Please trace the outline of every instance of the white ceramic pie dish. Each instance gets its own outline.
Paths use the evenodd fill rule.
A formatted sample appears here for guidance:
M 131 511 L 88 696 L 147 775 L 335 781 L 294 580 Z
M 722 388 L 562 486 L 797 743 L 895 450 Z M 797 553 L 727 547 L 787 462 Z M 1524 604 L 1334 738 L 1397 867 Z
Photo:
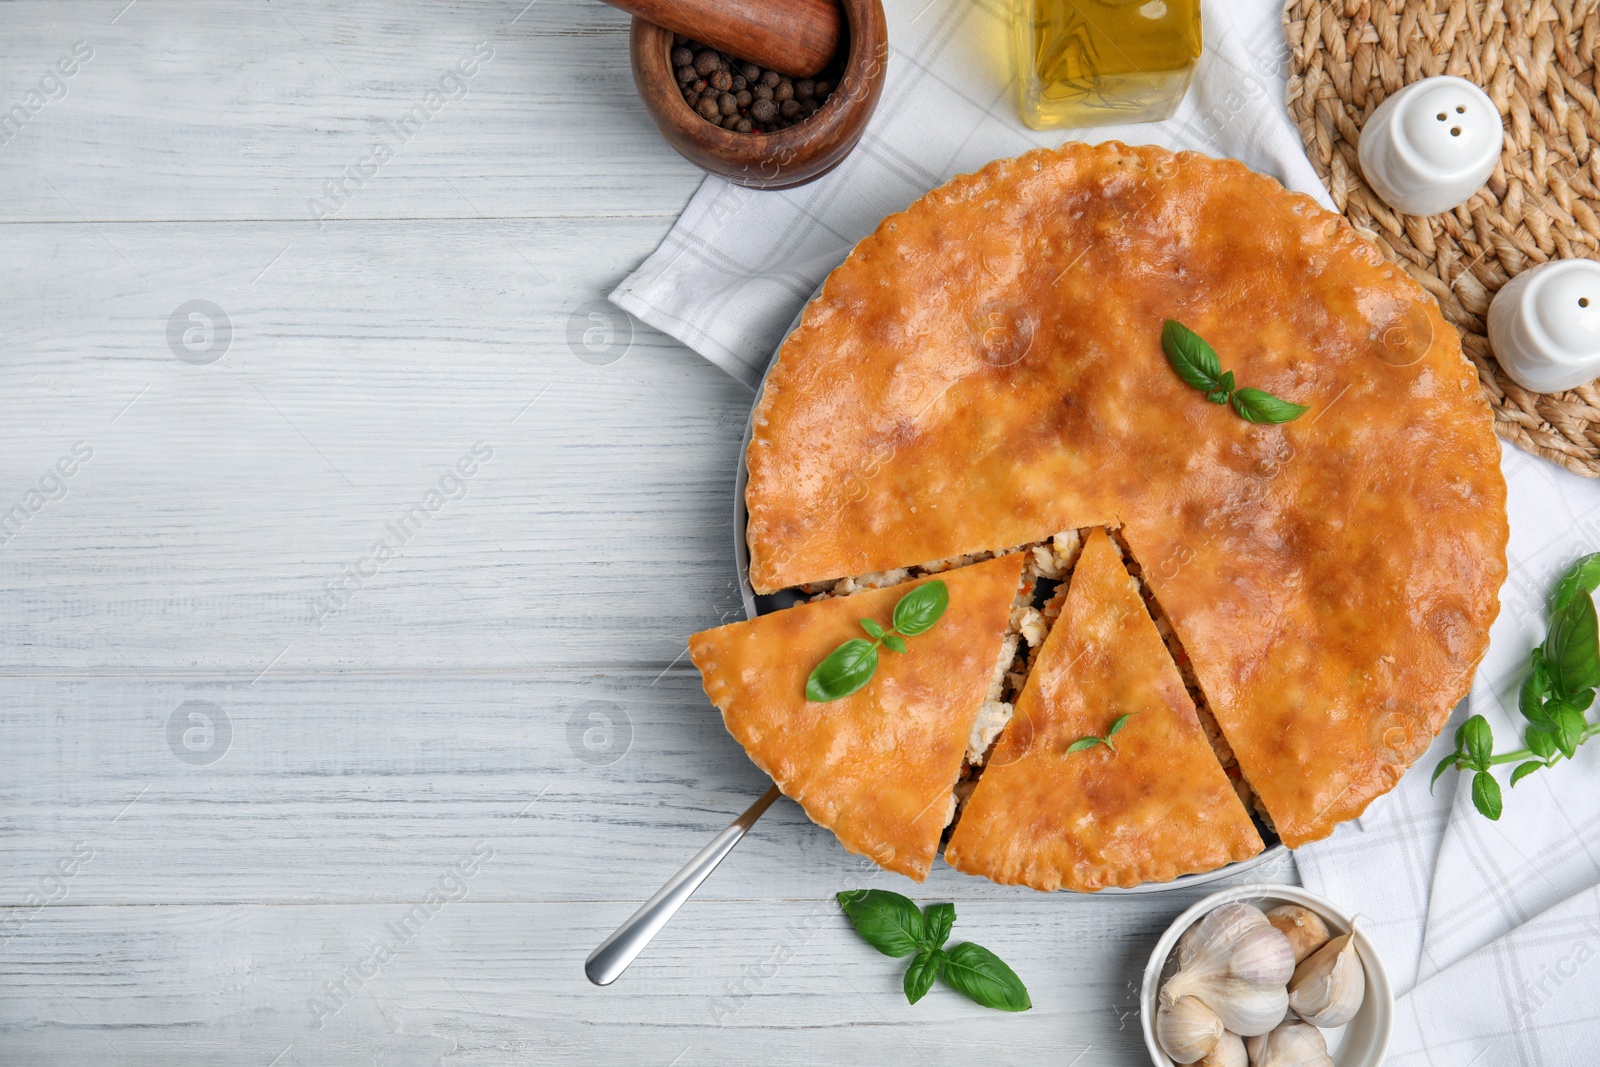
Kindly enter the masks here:
M 1176 970 L 1175 950 L 1179 939 L 1188 928 L 1219 905 L 1234 902 L 1251 903 L 1264 911 L 1285 903 L 1300 904 L 1321 916 L 1334 936 L 1350 932 L 1353 917 L 1330 901 L 1294 886 L 1275 884 L 1252 884 L 1229 888 L 1207 896 L 1179 915 L 1159 940 L 1145 969 L 1141 992 L 1141 1026 L 1147 1048 L 1156 1067 L 1178 1067 L 1161 1049 L 1154 1034 L 1157 998 L 1163 979 Z M 1354 940 L 1365 970 L 1366 992 L 1360 1010 L 1346 1026 L 1322 1031 L 1335 1067 L 1380 1067 L 1387 1053 L 1393 1022 L 1393 996 L 1387 973 L 1373 943 L 1358 929 Z
M 805 309 L 803 305 L 779 343 L 757 388 L 740 447 L 734 490 L 734 555 L 742 601 L 748 618 L 789 607 L 801 599 L 796 595 L 782 592 L 768 596 L 757 596 L 749 580 L 749 553 L 745 535 L 748 516 L 745 501 L 748 473 L 745 458 L 752 440 L 754 412 L 762 394 L 766 378 L 776 361 L 776 354 L 799 323 Z M 1090 895 L 1097 897 L 1146 894 L 1192 887 L 1243 873 L 1286 854 L 1288 849 L 1274 836 L 1263 830 L 1267 847 L 1256 856 L 1207 872 L 1185 875 L 1164 883 L 1150 883 L 1130 888 L 1109 888 Z M 806 303 L 816 298 L 822 287 L 820 282 Z

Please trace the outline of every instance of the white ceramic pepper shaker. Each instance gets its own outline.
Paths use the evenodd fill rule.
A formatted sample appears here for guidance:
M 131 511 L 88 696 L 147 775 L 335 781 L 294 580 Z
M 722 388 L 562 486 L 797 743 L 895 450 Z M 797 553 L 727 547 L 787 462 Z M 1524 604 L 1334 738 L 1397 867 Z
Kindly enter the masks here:
M 1475 85 L 1460 77 L 1441 75 L 1417 81 L 1385 99 L 1360 131 L 1358 157 L 1367 182 L 1389 206 L 1407 214 L 1429 215 L 1447 211 L 1466 201 L 1488 180 L 1500 156 L 1503 143 L 1502 118 L 1489 97 Z
M 1497 292 L 1488 313 L 1488 337 L 1496 359 L 1509 376 L 1526 388 L 1536 392 L 1557 392 L 1578 386 L 1600 376 L 1600 264 L 1582 257 L 1549 262 L 1519 273 Z

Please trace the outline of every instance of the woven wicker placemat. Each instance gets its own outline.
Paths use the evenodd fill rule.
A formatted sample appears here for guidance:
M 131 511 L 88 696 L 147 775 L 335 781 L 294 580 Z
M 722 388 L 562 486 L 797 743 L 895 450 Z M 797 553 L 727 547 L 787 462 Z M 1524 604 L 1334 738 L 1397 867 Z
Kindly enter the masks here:
M 1446 318 L 1458 327 L 1494 412 L 1497 433 L 1522 448 L 1587 477 L 1600 476 L 1600 389 L 1593 383 L 1563 393 L 1533 394 L 1507 378 L 1495 362 L 1484 330 L 1490 299 L 1512 275 L 1548 260 L 1581 256 L 1600 260 L 1600 155 L 1591 150 L 1600 140 L 1600 87 L 1596 69 L 1600 0 L 1286 0 L 1283 17 L 1290 51 L 1287 102 L 1310 157 L 1338 207 L 1353 225 L 1436 296 Z M 1412 82 L 1438 74 L 1458 75 L 1483 88 L 1503 114 L 1507 131 L 1501 160 L 1486 187 L 1453 212 L 1427 217 L 1400 214 L 1387 206 L 1363 181 L 1357 155 L 1358 131 L 1385 97 Z

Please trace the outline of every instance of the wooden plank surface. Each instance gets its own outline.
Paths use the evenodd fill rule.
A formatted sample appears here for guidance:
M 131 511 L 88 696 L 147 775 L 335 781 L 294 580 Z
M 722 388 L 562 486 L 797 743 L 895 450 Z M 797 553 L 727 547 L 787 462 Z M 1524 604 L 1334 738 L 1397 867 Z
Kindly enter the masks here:
M 659 141 L 631 91 L 624 16 L 589 0 L 497 4 L 182 0 L 31 0 L 0 6 L 0 52 L 7 106 L 24 102 L 64 57 L 92 50 L 0 144 L 1 511 L 23 504 L 0 544 L 0 1062 L 8 1064 L 718 1064 L 959 1063 L 1144 1064 L 1132 988 L 1155 937 L 1203 888 L 1132 899 L 1040 897 L 936 869 L 924 887 L 868 870 L 782 801 L 619 985 L 598 991 L 580 973 L 586 952 L 764 787 L 681 662 L 687 633 L 740 615 L 731 557 L 731 483 L 750 392 L 674 342 L 596 302 L 663 237 L 700 176 Z M 958 902 L 957 935 L 993 947 L 1026 977 L 1037 1008 L 1019 1018 L 983 1011 L 944 990 L 908 1007 L 894 965 L 854 938 L 830 895 L 865 883 Z M 477 57 L 476 72 L 403 142 L 391 130 L 457 62 Z M 309 204 L 387 136 L 396 148 L 319 222 Z M 375 967 L 375 947 L 439 887 L 449 899 Z M 1241 878 L 1293 880 L 1288 860 Z

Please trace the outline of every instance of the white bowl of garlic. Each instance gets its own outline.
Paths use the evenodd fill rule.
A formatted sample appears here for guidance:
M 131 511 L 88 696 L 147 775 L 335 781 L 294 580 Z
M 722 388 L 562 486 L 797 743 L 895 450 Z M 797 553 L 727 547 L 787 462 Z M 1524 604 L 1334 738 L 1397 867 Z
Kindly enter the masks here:
M 1386 1055 L 1392 1026 L 1393 998 L 1388 976 L 1373 944 L 1359 929 L 1360 922 L 1325 899 L 1290 885 L 1257 884 L 1234 887 L 1208 896 L 1180 915 L 1159 941 L 1145 970 L 1141 998 L 1141 1023 L 1148 1051 L 1157 1067 L 1197 1064 L 1203 1067 L 1379 1067 Z

